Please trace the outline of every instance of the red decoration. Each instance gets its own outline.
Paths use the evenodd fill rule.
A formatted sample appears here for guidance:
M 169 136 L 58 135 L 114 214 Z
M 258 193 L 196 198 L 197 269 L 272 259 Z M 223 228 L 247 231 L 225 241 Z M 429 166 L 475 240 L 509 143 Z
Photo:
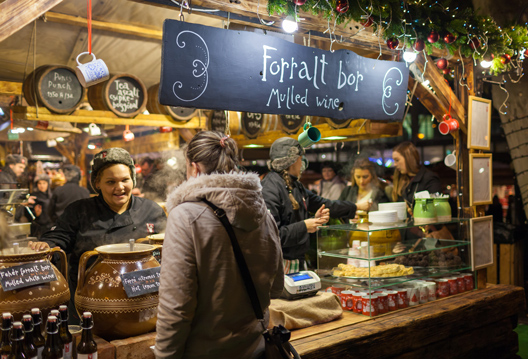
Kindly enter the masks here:
M 389 49 L 393 49 L 393 50 L 397 48 L 399 44 L 399 40 L 396 38 L 391 38 L 387 40 L 387 47 L 388 45 Z
M 442 70 L 444 75 L 448 75 L 451 71 L 451 68 L 448 67 Z
M 508 64 L 511 60 L 511 56 L 509 54 L 505 54 L 501 56 L 500 60 L 502 64 Z
M 434 30 L 428 35 L 427 39 L 429 43 L 430 42 L 432 44 L 437 42 L 439 38 L 439 34 L 435 31 Z
M 301 6 L 305 4 L 306 0 L 293 0 L 294 4 L 298 6 Z
M 444 37 L 443 39 L 445 43 L 449 44 L 453 43 L 456 39 L 456 37 L 452 34 L 449 32 L 447 32 Z
M 528 57 L 528 49 L 524 52 L 524 56 L 527 57 Z
M 340 13 L 344 13 L 348 11 L 349 7 L 349 5 L 348 0 L 337 0 L 336 5 L 336 10 Z
M 370 27 L 373 23 L 373 18 L 371 17 L 367 17 L 369 18 L 365 20 L 366 21 L 359 23 L 363 26 L 366 27 Z
M 447 69 L 448 65 L 448 61 L 446 59 L 442 58 L 441 58 L 436 62 L 436 66 L 440 69 L 442 70 Z
M 172 127 L 164 126 L 159 128 L 160 133 L 165 133 L 172 132 Z
M 419 52 L 424 50 L 425 46 L 425 44 L 423 40 L 421 39 L 417 39 L 413 46 L 414 50 Z
M 472 50 L 476 50 L 476 49 L 480 48 L 481 45 L 479 39 L 475 37 L 474 37 L 470 40 L 469 45 Z

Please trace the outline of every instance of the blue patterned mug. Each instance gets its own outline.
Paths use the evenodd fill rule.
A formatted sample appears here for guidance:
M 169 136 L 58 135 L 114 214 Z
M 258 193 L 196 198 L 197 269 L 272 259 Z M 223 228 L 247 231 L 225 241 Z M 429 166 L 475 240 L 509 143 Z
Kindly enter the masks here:
M 103 60 L 97 59 L 93 53 L 83 52 L 78 55 L 76 59 L 78 65 L 76 68 L 76 74 L 79 80 L 83 87 L 88 87 L 104 81 L 109 78 L 109 71 L 106 65 Z M 86 54 L 91 54 L 93 58 L 88 63 L 80 64 L 79 57 Z

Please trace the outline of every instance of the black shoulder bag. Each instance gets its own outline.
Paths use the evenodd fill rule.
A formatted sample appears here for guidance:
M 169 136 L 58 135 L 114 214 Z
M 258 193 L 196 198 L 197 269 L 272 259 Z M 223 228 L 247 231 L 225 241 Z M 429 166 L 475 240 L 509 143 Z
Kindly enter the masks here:
M 264 323 L 264 317 L 252 278 L 232 227 L 226 215 L 225 211 L 204 198 L 203 201 L 211 208 L 226 230 L 230 239 L 235 257 L 237 263 L 254 311 L 258 321 L 260 322 L 263 328 L 263 335 L 265 339 L 265 349 L 266 359 L 301 359 L 289 341 L 291 335 L 290 331 L 281 325 L 276 326 L 271 329 L 267 329 Z

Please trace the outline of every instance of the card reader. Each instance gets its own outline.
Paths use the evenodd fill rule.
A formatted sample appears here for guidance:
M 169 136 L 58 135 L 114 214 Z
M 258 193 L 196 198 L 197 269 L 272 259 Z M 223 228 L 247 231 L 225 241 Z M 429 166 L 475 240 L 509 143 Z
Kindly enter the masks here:
M 312 271 L 301 271 L 294 273 L 286 274 L 284 280 L 284 288 L 281 297 L 285 299 L 292 300 L 313 296 L 321 289 L 321 283 L 320 279 L 317 274 Z

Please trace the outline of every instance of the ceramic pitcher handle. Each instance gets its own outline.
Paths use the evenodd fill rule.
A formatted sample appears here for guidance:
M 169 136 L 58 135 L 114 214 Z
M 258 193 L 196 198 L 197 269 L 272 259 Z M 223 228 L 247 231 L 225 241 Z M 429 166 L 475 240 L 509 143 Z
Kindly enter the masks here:
M 83 254 L 80 259 L 78 273 L 78 279 L 77 286 L 76 290 L 79 292 L 84 284 L 85 277 L 86 265 L 88 261 L 88 259 L 96 255 L 98 255 L 98 251 L 88 251 L 84 253 Z
M 61 259 L 61 266 L 60 271 L 65 278 L 66 279 L 66 283 L 68 283 L 68 272 L 67 257 L 64 251 L 58 247 L 53 247 L 55 248 L 51 248 L 50 252 L 49 252 L 51 256 L 53 253 L 57 253 L 60 255 Z

